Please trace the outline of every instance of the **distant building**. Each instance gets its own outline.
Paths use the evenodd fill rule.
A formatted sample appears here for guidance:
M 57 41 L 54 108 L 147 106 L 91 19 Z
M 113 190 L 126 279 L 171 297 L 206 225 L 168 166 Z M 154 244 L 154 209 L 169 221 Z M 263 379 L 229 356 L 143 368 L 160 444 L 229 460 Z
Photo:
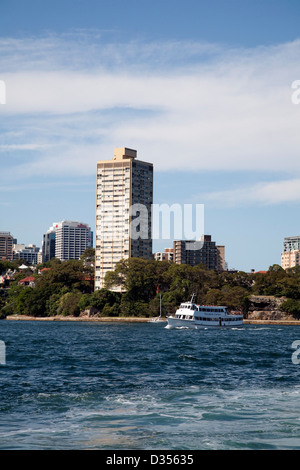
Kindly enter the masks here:
M 46 232 L 43 236 L 42 253 L 42 262 L 46 262 L 51 260 L 55 255 L 55 246 L 56 234 L 55 230 L 50 228 L 47 233 Z
M 296 250 L 300 250 L 300 236 L 294 236 L 292 237 L 286 237 L 284 238 L 283 247 L 283 252 L 288 252 Z
M 281 254 L 281 266 L 284 270 L 285 269 L 291 268 L 295 266 L 300 265 L 300 236 L 296 236 L 292 237 L 286 237 L 284 238 L 283 247 L 283 251 Z
M 292 251 L 282 252 L 281 255 L 281 267 L 284 269 L 286 269 L 294 267 L 300 265 L 300 250 L 290 250 Z
M 33 265 L 37 265 L 39 261 L 38 262 L 38 257 L 40 249 L 40 248 L 33 244 L 31 244 L 26 247 L 25 244 L 14 244 L 13 247 L 13 259 L 21 259 L 27 262 L 28 264 Z
M 96 217 L 96 244 L 95 289 L 99 289 L 104 287 L 106 273 L 114 270 L 116 263 L 122 259 L 127 259 L 133 257 L 139 257 L 152 260 L 152 237 L 151 218 L 153 198 L 153 164 L 136 159 L 138 151 L 124 147 L 114 149 L 114 156 L 112 160 L 97 161 Z M 136 219 L 136 226 L 133 224 Z
M 31 276 L 29 276 L 25 278 L 19 281 L 18 280 L 18 285 L 28 286 L 33 287 L 35 287 L 35 277 Z
M 178 240 L 173 242 L 174 262 L 178 264 L 188 264 L 193 266 L 201 264 L 205 265 L 209 269 L 221 271 L 225 269 L 225 246 L 216 246 L 216 242 L 212 241 L 210 235 L 203 235 L 200 241 L 190 240 Z
M 76 221 L 69 221 L 65 220 L 60 222 L 54 223 L 43 237 L 43 246 L 42 250 L 43 256 L 43 262 L 48 261 L 52 258 L 55 257 L 63 261 L 74 259 L 79 259 L 82 254 L 85 250 L 93 245 L 93 237 L 91 229 L 87 224 Z
M 174 258 L 174 252 L 173 248 L 164 248 L 166 249 L 162 252 L 156 252 L 154 255 L 155 260 L 160 261 L 169 261 L 173 262 Z
M 226 270 L 226 263 L 227 265 L 225 258 L 225 246 L 223 245 L 216 245 L 217 253 L 216 252 L 217 260 L 217 269 L 218 271 L 222 271 Z
M 9 233 L 11 232 L 0 232 L 0 260 L 3 259 L 10 261 L 14 260 L 13 259 L 13 236 Z

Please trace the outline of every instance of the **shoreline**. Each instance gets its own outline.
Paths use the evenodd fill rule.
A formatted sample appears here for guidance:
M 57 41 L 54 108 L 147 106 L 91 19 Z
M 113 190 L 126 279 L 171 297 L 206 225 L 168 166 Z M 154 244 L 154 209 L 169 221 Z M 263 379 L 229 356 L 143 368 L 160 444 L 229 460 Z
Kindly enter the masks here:
M 244 319 L 244 324 L 253 324 L 260 325 L 258 324 L 273 325 L 299 325 L 300 327 L 300 321 L 298 320 L 256 320 Z
M 92 317 L 84 316 L 80 317 L 64 316 L 42 317 L 34 317 L 19 315 L 9 315 L 3 320 L 26 321 L 64 321 L 87 322 L 111 322 L 120 323 L 124 322 L 139 323 L 151 322 L 151 318 L 139 317 Z M 300 325 L 300 320 L 258 320 L 244 319 L 244 324 L 246 325 L 250 324 L 255 325 Z
M 27 321 L 63 321 L 100 322 L 147 322 L 151 321 L 151 318 L 139 317 L 92 317 L 84 316 L 80 317 L 66 316 L 40 317 L 35 317 L 19 315 L 9 315 L 3 320 Z

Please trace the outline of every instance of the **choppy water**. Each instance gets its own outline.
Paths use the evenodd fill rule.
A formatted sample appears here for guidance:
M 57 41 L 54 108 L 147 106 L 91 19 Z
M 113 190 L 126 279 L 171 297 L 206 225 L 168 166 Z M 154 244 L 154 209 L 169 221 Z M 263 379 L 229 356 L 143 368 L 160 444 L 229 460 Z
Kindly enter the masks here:
M 289 326 L 245 326 L 241 329 L 167 330 L 164 324 L 120 324 L 108 323 L 0 321 L 0 339 L 6 344 L 6 365 L 0 365 L 0 449 L 7 449 L 191 449 L 239 449 L 300 449 L 300 366 L 292 361 L 293 348 L 292 343 L 300 339 L 300 328 Z

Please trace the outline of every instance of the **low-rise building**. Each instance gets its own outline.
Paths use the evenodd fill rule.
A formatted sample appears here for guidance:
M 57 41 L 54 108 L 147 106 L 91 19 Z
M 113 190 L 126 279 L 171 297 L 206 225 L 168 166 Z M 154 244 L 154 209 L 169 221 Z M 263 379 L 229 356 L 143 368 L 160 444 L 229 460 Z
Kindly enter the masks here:
M 173 262 L 174 258 L 174 253 L 173 248 L 164 248 L 166 249 L 162 252 L 156 252 L 154 255 L 155 260 L 160 261 L 169 261 Z
M 35 278 L 33 276 L 29 276 L 25 278 L 20 280 L 19 282 L 18 280 L 18 285 L 28 286 L 33 287 L 35 286 Z

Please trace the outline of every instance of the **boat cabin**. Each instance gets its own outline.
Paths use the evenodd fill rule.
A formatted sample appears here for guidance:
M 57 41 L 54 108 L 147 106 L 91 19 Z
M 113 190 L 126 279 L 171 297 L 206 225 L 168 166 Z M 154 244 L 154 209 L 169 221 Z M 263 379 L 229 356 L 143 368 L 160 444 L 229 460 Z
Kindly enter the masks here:
M 227 308 L 224 306 L 205 306 L 197 305 L 188 301 L 187 303 L 182 303 L 176 313 L 174 317 L 178 319 L 189 320 L 205 320 L 203 321 L 213 320 L 218 321 L 221 315 L 223 318 L 227 313 Z M 202 312 L 198 315 L 197 312 Z

